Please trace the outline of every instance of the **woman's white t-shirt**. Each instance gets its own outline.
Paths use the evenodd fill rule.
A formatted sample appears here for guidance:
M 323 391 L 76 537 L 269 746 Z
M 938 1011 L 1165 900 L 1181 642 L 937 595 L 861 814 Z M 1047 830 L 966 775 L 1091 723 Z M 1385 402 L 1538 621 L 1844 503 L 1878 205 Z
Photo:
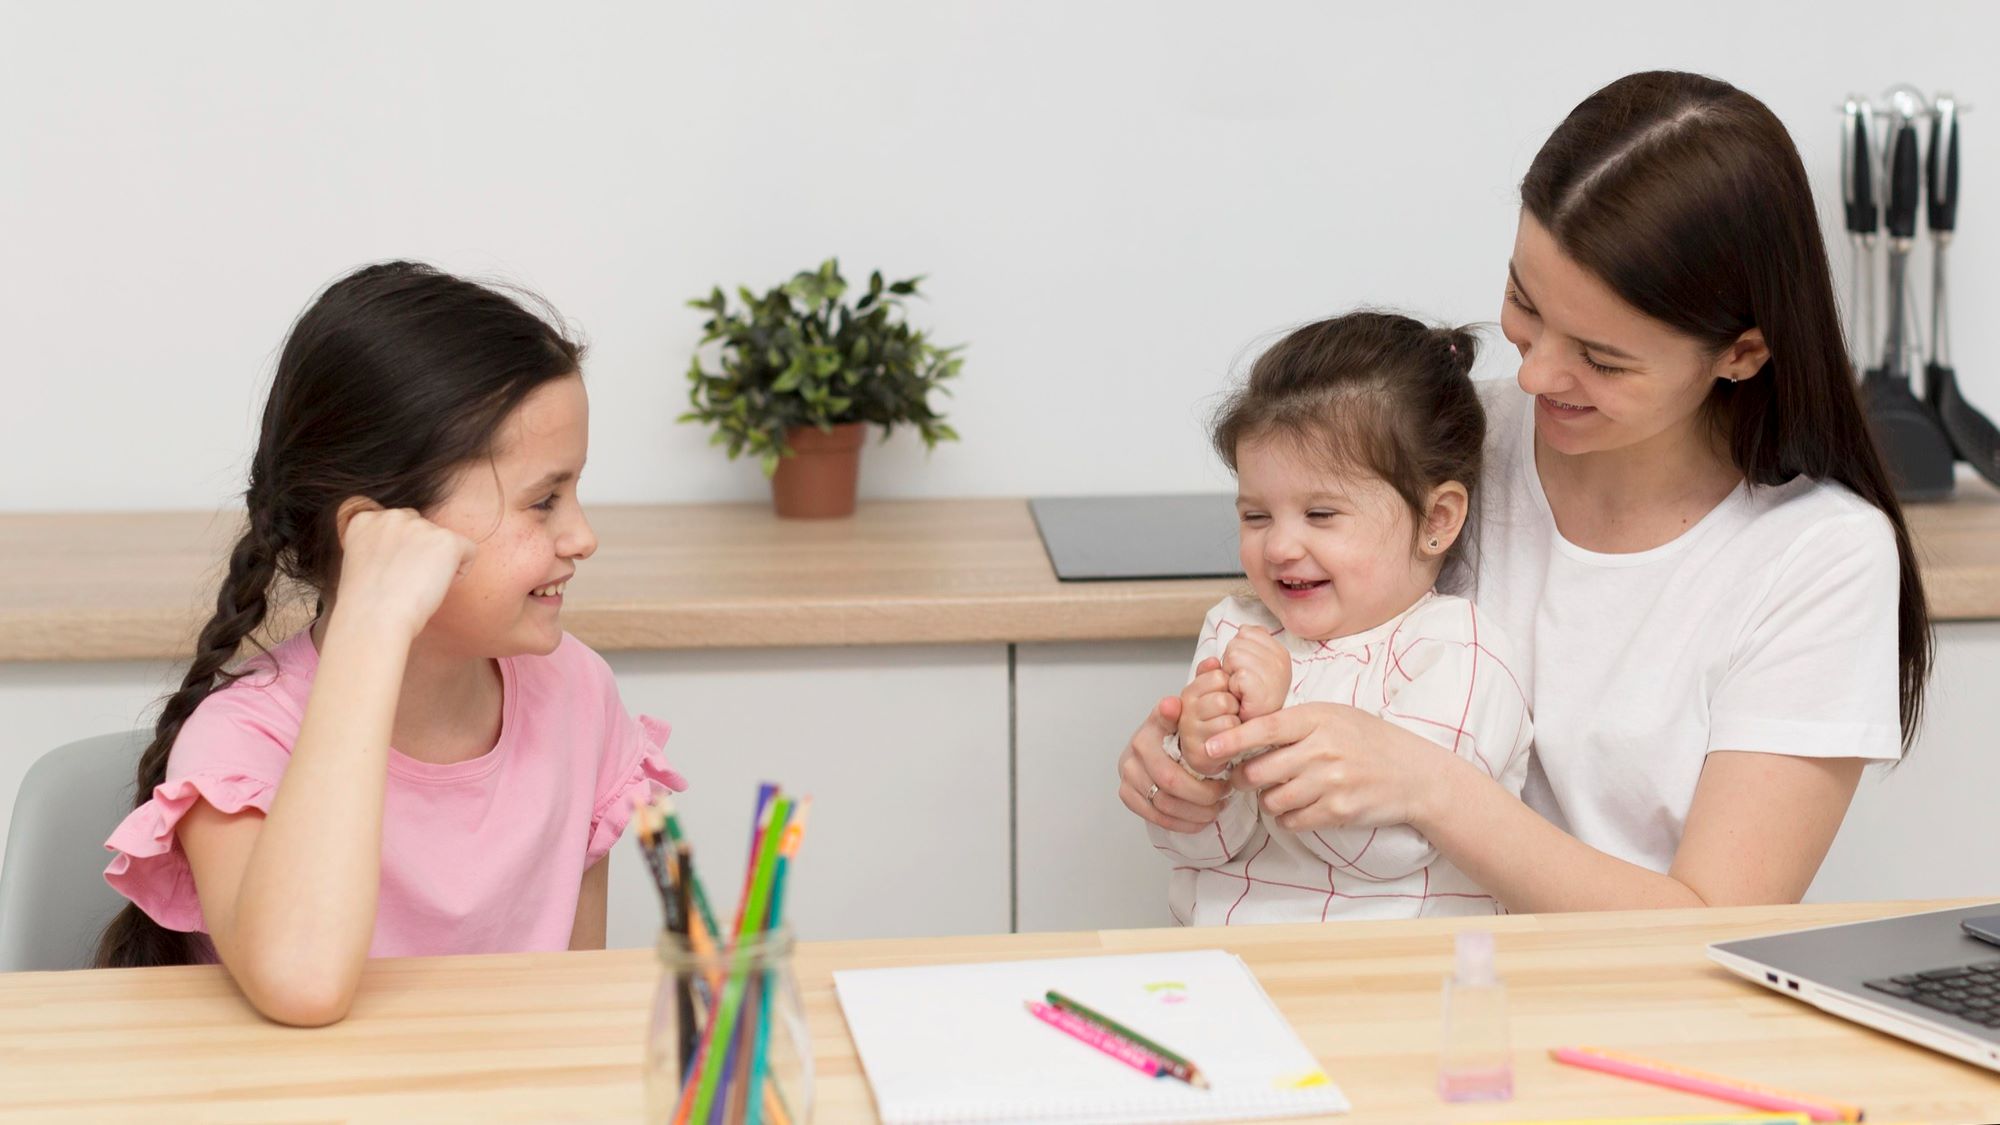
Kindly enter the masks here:
M 1665 545 L 1635 554 L 1602 554 L 1571 545 L 1557 530 L 1533 460 L 1533 399 L 1510 381 L 1482 384 L 1488 430 L 1473 547 L 1473 586 L 1465 593 L 1514 640 L 1533 705 L 1535 757 L 1522 797 L 1531 807 L 1590 846 L 1656 871 L 1666 872 L 1676 851 L 1706 754 L 1713 750 L 1757 751 L 1799 757 L 1899 758 L 1898 661 L 1899 558 L 1885 515 L 1841 485 L 1800 478 L 1776 487 L 1739 486 L 1702 520 Z

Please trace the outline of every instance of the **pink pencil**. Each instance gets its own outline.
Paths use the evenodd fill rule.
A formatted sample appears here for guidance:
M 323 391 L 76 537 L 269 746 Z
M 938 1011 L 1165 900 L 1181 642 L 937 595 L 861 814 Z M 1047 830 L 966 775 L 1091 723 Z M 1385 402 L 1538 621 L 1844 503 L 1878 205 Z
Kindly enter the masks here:
M 1157 1078 L 1167 1074 L 1167 1065 L 1160 1058 L 1096 1024 L 1072 1013 L 1042 1002 L 1030 1000 L 1025 1002 L 1027 1009 L 1037 1018 L 1103 1053 L 1140 1071 L 1150 1077 Z
M 1759 1109 L 1807 1114 L 1814 1122 L 1858 1122 L 1863 1118 L 1859 1107 L 1751 1084 L 1596 1047 L 1553 1048 L 1549 1054 L 1558 1062 L 1691 1093 L 1703 1095 Z

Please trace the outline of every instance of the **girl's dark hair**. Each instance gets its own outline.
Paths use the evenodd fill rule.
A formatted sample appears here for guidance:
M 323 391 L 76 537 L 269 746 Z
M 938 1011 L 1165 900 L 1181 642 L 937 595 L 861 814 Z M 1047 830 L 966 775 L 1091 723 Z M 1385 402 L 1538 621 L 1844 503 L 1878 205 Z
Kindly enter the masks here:
M 1900 712 L 1903 746 L 1910 747 L 1920 720 L 1933 646 L 1925 597 L 1903 515 L 1862 409 L 1837 309 L 1830 268 L 1808 179 L 1795 145 L 1779 119 L 1758 99 L 1717 80 L 1683 72 L 1646 72 L 1620 78 L 1577 105 L 1538 152 L 1522 184 L 1522 205 L 1572 259 L 1603 280 L 1632 307 L 1711 347 L 1717 355 L 1751 328 L 1761 329 L 1771 356 L 1761 373 L 1737 383 L 1718 381 L 1704 408 L 1736 465 L 1752 485 L 1777 485 L 1798 477 L 1838 482 L 1881 511 L 1893 528 L 1901 569 L 1899 618 Z
M 427 509 L 444 498 L 456 468 L 487 455 L 502 420 L 538 386 L 578 372 L 584 349 L 555 326 L 561 322 L 544 302 L 529 296 L 543 316 L 500 292 L 418 263 L 392 262 L 363 268 L 329 285 L 293 325 L 276 366 L 245 494 L 248 524 L 229 555 L 227 572 L 179 690 L 167 697 L 137 769 L 135 806 L 146 802 L 165 778 L 169 754 L 184 722 L 212 692 L 245 674 L 225 668 L 264 624 L 274 581 L 284 575 L 323 595 L 338 563 L 337 509 L 349 497 L 364 496 L 387 508 Z M 173 964 L 208 959 L 207 943 L 194 935 L 165 929 L 129 903 L 101 935 L 96 964 L 103 967 Z
M 1288 334 L 1256 360 L 1246 381 L 1224 403 L 1213 424 L 1212 441 L 1223 462 L 1235 471 L 1239 447 L 1244 441 L 1279 439 L 1328 466 L 1361 468 L 1390 484 L 1410 509 L 1419 532 L 1427 518 L 1431 490 L 1453 480 L 1476 494 L 1485 428 L 1484 413 L 1470 377 L 1478 342 L 1468 329 L 1435 329 L 1409 317 L 1385 312 L 1360 311 L 1308 324 Z M 1451 548 L 1455 553 L 1465 544 L 1462 536 Z

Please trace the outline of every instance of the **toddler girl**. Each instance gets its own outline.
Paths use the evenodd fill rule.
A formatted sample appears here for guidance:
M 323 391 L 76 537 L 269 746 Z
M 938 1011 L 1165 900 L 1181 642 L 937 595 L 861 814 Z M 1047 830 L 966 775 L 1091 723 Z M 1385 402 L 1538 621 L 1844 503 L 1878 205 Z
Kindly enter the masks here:
M 1214 447 L 1237 475 L 1241 561 L 1256 597 L 1228 597 L 1207 614 L 1177 730 L 1165 750 L 1196 773 L 1182 752 L 1239 723 L 1302 701 L 1354 706 L 1410 729 L 1473 762 L 1518 794 L 1528 769 L 1531 729 L 1528 704 L 1505 639 L 1468 601 L 1435 591 L 1440 572 L 1458 551 L 1479 467 L 1485 420 L 1470 377 L 1476 341 L 1463 330 L 1434 330 L 1406 317 L 1364 311 L 1307 325 L 1262 355 L 1214 425 Z M 1331 780 L 1305 762 L 1297 773 L 1259 793 L 1239 788 L 1227 797 L 1215 823 L 1197 833 L 1181 834 L 1148 825 L 1156 847 L 1171 858 L 1170 907 L 1179 923 L 1197 925 L 1498 912 L 1498 904 L 1447 862 L 1409 825 L 1293 831 L 1287 823 L 1324 796 Z

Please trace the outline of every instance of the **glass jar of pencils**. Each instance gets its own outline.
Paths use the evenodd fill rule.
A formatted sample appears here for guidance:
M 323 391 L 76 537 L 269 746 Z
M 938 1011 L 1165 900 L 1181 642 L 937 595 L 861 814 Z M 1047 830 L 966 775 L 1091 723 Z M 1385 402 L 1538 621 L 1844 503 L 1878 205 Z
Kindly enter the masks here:
M 645 1061 L 647 1120 L 658 1125 L 709 1125 L 716 1122 L 797 1125 L 811 1120 L 813 1093 L 812 1052 L 793 964 L 793 935 L 787 926 L 754 934 L 732 947 L 717 948 L 697 926 L 696 940 L 668 930 L 657 945 L 662 970 L 652 1010 Z

